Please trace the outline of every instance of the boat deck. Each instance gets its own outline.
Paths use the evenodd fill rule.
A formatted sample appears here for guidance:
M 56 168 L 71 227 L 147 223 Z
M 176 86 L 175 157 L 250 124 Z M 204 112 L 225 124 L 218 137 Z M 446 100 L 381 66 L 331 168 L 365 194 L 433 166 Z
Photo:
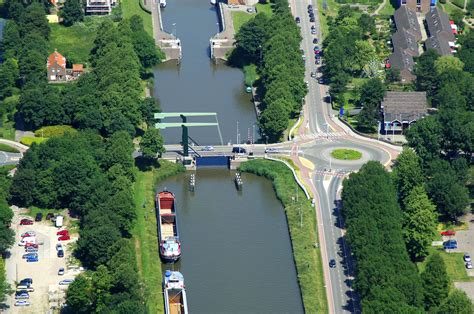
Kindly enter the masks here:
M 170 303 L 170 314 L 180 314 L 184 313 L 181 303 Z
M 160 208 L 160 214 L 172 214 L 172 212 L 171 208 Z
M 174 231 L 173 224 L 169 223 L 166 223 L 161 225 L 161 235 L 162 239 L 165 239 L 169 237 L 174 237 Z

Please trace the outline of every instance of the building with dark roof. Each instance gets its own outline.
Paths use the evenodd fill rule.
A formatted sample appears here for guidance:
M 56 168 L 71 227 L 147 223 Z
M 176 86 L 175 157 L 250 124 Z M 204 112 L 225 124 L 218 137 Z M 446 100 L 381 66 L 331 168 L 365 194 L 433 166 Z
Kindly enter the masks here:
M 381 104 L 383 119 L 381 130 L 382 133 L 402 134 L 407 129 L 415 122 L 428 114 L 427 105 L 426 92 L 390 92 L 389 90 L 386 94 Z
M 441 55 L 452 55 L 452 51 L 450 43 L 451 41 L 454 46 L 455 37 L 447 14 L 438 8 L 434 7 L 426 14 L 426 22 L 428 34 L 429 37 L 425 44 L 426 49 L 434 49 Z
M 393 53 L 389 57 L 389 62 L 391 67 L 400 71 L 400 74 L 402 83 L 407 83 L 413 81 L 416 77 L 413 72 L 415 63 L 414 64 L 413 56 L 409 54 L 404 50 L 399 48 L 400 49 L 395 49 Z
M 421 12 L 425 13 L 429 11 L 430 7 L 436 6 L 436 0 L 398 0 L 398 3 L 399 7 L 408 7 L 408 8 L 417 12 Z
M 422 39 L 422 35 L 420 26 L 418 22 L 417 16 L 415 11 L 411 9 L 406 6 L 402 6 L 394 12 L 394 19 L 397 30 L 405 29 L 413 35 L 418 42 Z
M 397 32 L 393 34 L 391 38 L 393 46 L 401 49 L 412 56 L 419 56 L 419 46 L 417 41 L 415 37 L 412 33 L 405 29 L 398 29 Z

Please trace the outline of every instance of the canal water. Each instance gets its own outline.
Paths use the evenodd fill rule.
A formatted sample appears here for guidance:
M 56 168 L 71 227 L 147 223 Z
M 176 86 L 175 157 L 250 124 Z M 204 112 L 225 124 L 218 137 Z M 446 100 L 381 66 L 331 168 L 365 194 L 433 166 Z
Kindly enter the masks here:
M 241 142 L 246 142 L 249 136 L 252 137 L 253 130 L 258 135 L 255 110 L 250 95 L 244 92 L 243 74 L 241 70 L 229 67 L 224 64 L 215 64 L 209 57 L 209 39 L 218 32 L 216 8 L 209 4 L 209 0 L 168 0 L 166 9 L 162 10 L 163 26 L 166 31 L 177 34 L 181 41 L 183 52 L 183 58 L 181 63 L 178 67 L 175 61 L 167 62 L 158 66 L 155 70 L 155 83 L 154 90 L 164 112 L 216 112 L 221 131 L 224 144 L 231 143 L 235 144 L 237 140 L 237 123 Z M 194 127 L 189 129 L 189 135 L 197 142 L 202 145 L 213 145 L 220 144 L 220 138 L 216 127 Z M 163 133 L 167 144 L 181 143 L 181 128 L 165 129 Z M 200 118 L 190 118 L 188 122 L 215 122 L 214 118 L 198 117 Z M 172 122 L 181 120 L 165 120 Z
M 244 185 L 243 191 L 238 192 L 234 184 L 232 172 L 220 169 L 199 169 L 196 174 L 196 185 L 195 192 L 188 192 L 189 173 L 175 176 L 159 183 L 158 192 L 166 188 L 176 194 L 178 219 L 183 254 L 180 262 L 174 265 L 163 265 L 163 271 L 169 268 L 179 270 L 184 274 L 190 313 L 302 313 L 303 309 L 291 249 L 289 234 L 283 207 L 276 198 L 270 181 L 251 174 L 242 174 Z

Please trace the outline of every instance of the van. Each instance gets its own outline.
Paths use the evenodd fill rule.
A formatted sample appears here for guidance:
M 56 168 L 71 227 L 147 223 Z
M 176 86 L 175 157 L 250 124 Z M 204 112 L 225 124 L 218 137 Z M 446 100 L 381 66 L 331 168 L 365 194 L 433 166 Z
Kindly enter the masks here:
M 28 243 L 36 244 L 36 237 L 24 237 L 19 243 L 18 245 L 21 246 L 25 246 L 27 242 Z
M 21 291 L 34 292 L 34 288 L 30 286 L 24 285 L 19 285 L 16 287 L 16 291 L 18 292 Z
M 61 226 L 62 228 L 63 222 L 63 216 L 60 215 L 56 217 L 55 223 L 56 227 L 60 228 Z

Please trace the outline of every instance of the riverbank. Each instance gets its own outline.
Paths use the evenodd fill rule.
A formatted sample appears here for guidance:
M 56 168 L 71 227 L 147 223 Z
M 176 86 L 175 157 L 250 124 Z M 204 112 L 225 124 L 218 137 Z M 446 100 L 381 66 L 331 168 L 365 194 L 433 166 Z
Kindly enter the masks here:
M 298 280 L 301 291 L 304 307 L 306 313 L 328 313 L 327 302 L 324 285 L 321 255 L 318 242 L 314 209 L 294 180 L 291 170 L 281 163 L 265 160 L 252 160 L 241 165 L 240 170 L 246 172 L 253 173 L 257 175 L 266 177 L 273 182 L 274 189 L 278 198 L 284 206 L 291 238 L 294 259 L 298 275 Z
M 163 295 L 162 290 L 158 287 L 162 280 L 161 264 L 159 254 L 157 236 L 157 226 L 154 200 L 156 183 L 168 177 L 184 171 L 182 166 L 165 161 L 160 161 L 160 167 L 138 172 L 134 188 L 134 197 L 137 214 L 137 218 L 133 234 L 140 278 L 144 283 L 146 306 L 149 313 L 163 313 L 164 309 L 163 302 Z

